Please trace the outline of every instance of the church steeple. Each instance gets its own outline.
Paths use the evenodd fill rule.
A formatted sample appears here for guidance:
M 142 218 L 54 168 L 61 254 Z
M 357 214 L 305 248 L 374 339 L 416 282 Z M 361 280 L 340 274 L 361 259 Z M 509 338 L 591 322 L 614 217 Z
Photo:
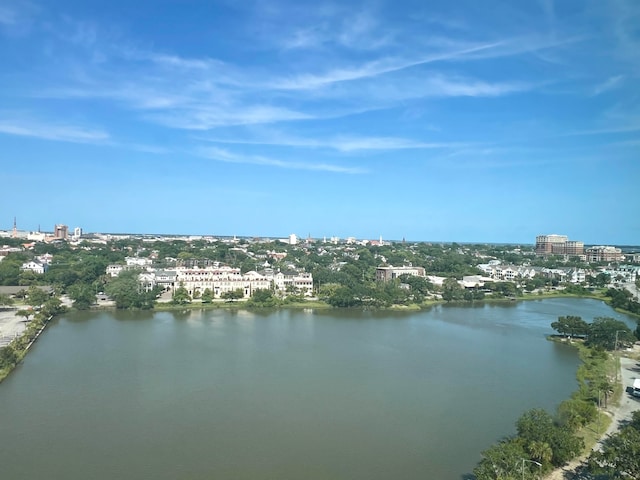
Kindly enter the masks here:
M 12 236 L 13 238 L 17 238 L 17 223 L 16 218 L 14 215 L 13 229 Z

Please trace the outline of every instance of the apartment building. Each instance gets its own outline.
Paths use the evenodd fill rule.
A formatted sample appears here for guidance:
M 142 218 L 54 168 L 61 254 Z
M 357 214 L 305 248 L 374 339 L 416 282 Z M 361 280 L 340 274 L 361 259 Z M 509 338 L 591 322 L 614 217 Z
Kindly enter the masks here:
M 614 262 L 623 261 L 625 257 L 622 253 L 621 249 L 611 246 L 594 246 L 586 249 L 586 256 L 588 261 L 593 262 Z
M 536 237 L 536 242 L 535 253 L 538 255 L 564 255 L 579 256 L 584 254 L 584 242 L 569 240 L 566 235 L 549 234 L 551 235 L 540 235 Z
M 376 281 L 389 281 L 397 278 L 402 275 L 410 275 L 414 276 L 425 277 L 425 269 L 422 267 L 405 266 L 401 267 L 386 266 L 384 267 L 377 267 L 376 272 Z
M 190 295 L 201 294 L 207 289 L 211 291 L 216 299 L 225 293 L 241 289 L 245 298 L 251 297 L 256 290 L 267 289 L 273 289 L 283 294 L 295 292 L 307 296 L 313 296 L 313 279 L 312 274 L 303 272 L 264 272 L 250 271 L 242 275 L 240 269 L 226 266 L 219 267 L 191 268 L 180 267 L 176 268 L 174 285 L 184 287 Z

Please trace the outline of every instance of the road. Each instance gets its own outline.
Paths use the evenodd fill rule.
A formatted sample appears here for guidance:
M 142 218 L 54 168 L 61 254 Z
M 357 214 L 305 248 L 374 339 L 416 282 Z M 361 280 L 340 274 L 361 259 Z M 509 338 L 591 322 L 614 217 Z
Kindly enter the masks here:
M 619 429 L 621 422 L 630 420 L 633 412 L 640 409 L 640 398 L 632 396 L 624 391 L 627 386 L 631 386 L 636 378 L 640 378 L 640 363 L 636 360 L 626 357 L 620 357 L 621 367 L 621 373 L 623 384 L 623 393 L 619 406 L 611 411 L 613 420 L 610 426 L 606 431 L 606 435 L 613 433 Z M 636 345 L 636 351 L 639 349 Z

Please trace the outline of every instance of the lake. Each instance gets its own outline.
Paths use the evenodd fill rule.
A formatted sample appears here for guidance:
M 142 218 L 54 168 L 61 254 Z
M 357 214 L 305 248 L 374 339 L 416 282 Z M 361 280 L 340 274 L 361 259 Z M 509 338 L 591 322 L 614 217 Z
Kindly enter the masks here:
M 612 316 L 636 324 L 599 301 L 584 299 L 549 299 L 465 307 L 440 305 L 421 312 L 400 313 L 341 310 L 314 311 L 288 310 L 261 312 L 218 310 L 174 312 L 112 312 L 70 313 L 53 322 L 13 374 L 0 385 L 0 470 L 6 479 L 240 479 L 461 479 L 480 460 L 480 453 L 498 439 L 515 432 L 514 422 L 525 410 L 539 406 L 551 411 L 576 389 L 575 375 L 579 362 L 575 349 L 546 340 L 551 322 L 561 315 L 579 315 L 589 322 L 596 316 Z

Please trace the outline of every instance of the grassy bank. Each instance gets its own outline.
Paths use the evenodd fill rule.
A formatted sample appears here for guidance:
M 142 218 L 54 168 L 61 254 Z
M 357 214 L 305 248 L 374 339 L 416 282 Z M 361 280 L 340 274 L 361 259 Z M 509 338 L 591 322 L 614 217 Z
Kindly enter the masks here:
M 27 327 L 20 336 L 12 341 L 5 347 L 1 348 L 0 363 L 0 383 L 18 366 L 25 356 L 30 348 L 44 330 L 49 323 L 52 317 L 44 319 L 35 318 L 30 321 Z

